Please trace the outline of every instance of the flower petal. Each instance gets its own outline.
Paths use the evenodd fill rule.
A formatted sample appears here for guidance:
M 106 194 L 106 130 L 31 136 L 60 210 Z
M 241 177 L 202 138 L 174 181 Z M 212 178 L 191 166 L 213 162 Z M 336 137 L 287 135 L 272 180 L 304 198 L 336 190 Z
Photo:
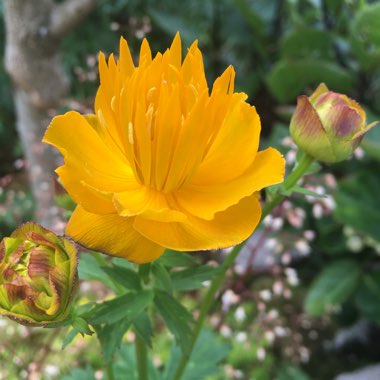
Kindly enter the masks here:
M 285 169 L 285 160 L 278 151 L 272 148 L 267 149 L 258 153 L 253 163 L 244 174 L 232 181 L 223 184 L 209 185 L 189 185 L 179 190 L 175 194 L 175 198 L 179 205 L 187 211 L 197 217 L 208 220 L 213 219 L 216 212 L 222 211 L 237 203 L 243 198 L 249 196 L 267 186 L 282 182 Z
M 114 197 L 114 204 L 117 211 L 120 216 L 129 216 L 141 215 L 148 219 L 166 222 L 179 221 L 183 221 L 187 218 L 185 214 L 175 209 L 170 203 L 170 198 L 163 193 L 147 187 L 142 186 L 138 190 L 115 194 Z
M 122 257 L 137 263 L 144 263 L 149 262 L 159 257 L 163 253 L 164 248 L 145 238 L 138 232 L 134 230 L 133 225 L 134 218 L 122 217 L 116 214 L 110 215 L 98 215 L 87 212 L 82 207 L 78 206 L 74 211 L 66 227 L 66 233 L 83 246 L 87 248 L 101 251 L 112 256 Z
M 88 185 L 83 181 L 83 177 L 77 167 L 70 162 L 66 162 L 66 164 L 56 169 L 56 172 L 65 188 L 76 203 L 84 207 L 87 211 L 102 214 L 114 213 L 115 211 L 112 201 L 112 195 L 108 194 L 108 195 L 100 192 Z
M 255 108 L 244 102 L 245 94 L 234 94 L 233 102 L 229 111 L 217 135 L 204 159 L 193 178 L 191 183 L 200 184 L 210 183 L 209 184 L 223 183 L 231 179 L 236 178 L 243 174 L 253 162 L 258 149 L 260 129 L 261 129 L 260 120 Z
M 150 220 L 137 216 L 133 224 L 134 228 L 144 236 L 158 244 L 179 251 L 191 251 L 224 248 L 237 244 L 248 238 L 260 220 L 261 214 L 260 204 L 256 193 L 251 196 L 243 199 L 237 204 L 222 212 L 217 213 L 212 221 L 207 221 L 194 217 L 188 217 L 187 221 L 183 223 L 178 222 L 164 223 Z
M 76 112 L 69 112 L 63 115 L 55 117 L 45 134 L 43 141 L 51 144 L 58 148 L 64 156 L 66 160 L 70 161 L 75 166 L 82 167 L 85 182 L 94 187 L 104 191 L 123 191 L 135 186 L 136 182 L 133 176 L 127 160 L 122 160 L 106 146 L 89 122 L 83 116 Z
M 138 185 L 127 160 L 123 160 L 106 146 L 97 132 L 87 119 L 76 112 L 69 112 L 64 115 L 55 117 L 45 134 L 43 141 L 49 143 L 59 149 L 64 156 L 65 160 L 65 164 L 58 169 L 58 173 L 62 180 L 63 184 L 77 203 L 92 204 L 96 207 L 93 211 L 97 211 L 96 202 L 89 202 L 86 198 L 87 196 L 94 200 L 102 201 L 95 193 L 90 191 L 83 186 L 83 182 L 94 188 L 104 192 L 124 191 L 129 189 L 134 188 Z M 107 208 L 107 204 L 102 204 L 101 209 Z

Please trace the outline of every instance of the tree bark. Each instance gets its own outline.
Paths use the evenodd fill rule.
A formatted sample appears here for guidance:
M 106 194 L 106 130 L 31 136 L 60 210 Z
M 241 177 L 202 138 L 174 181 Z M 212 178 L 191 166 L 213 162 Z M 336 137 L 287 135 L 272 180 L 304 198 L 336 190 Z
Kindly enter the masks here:
M 64 36 L 76 26 L 95 6 L 95 0 L 67 0 L 61 3 L 57 3 L 52 0 L 3 0 L 6 34 L 5 67 L 14 84 L 14 98 L 17 121 L 17 129 L 23 146 L 24 154 L 28 164 L 28 171 L 31 188 L 36 204 L 36 220 L 46 227 L 56 230 L 59 229 L 60 221 L 59 209 L 54 204 L 54 188 L 53 171 L 57 164 L 57 156 L 49 146 L 41 142 L 42 137 L 49 122 L 48 110 L 59 105 L 61 101 L 68 91 L 69 83 L 68 78 L 64 70 L 60 50 L 60 43 Z

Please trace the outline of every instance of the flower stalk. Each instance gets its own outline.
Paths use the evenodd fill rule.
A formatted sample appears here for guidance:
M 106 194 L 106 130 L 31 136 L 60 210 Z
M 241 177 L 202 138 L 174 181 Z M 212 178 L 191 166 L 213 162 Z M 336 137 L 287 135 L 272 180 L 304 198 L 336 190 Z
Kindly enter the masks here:
M 147 348 L 145 343 L 142 339 L 138 334 L 136 334 L 135 347 L 138 376 L 138 380 L 148 380 L 147 352 Z
M 216 294 L 224 281 L 227 270 L 231 267 L 242 248 L 245 244 L 245 240 L 243 242 L 235 246 L 231 252 L 224 261 L 221 266 L 221 270 L 217 276 L 215 276 L 208 290 L 201 306 L 199 315 L 194 328 L 191 342 L 187 351 L 182 356 L 174 376 L 172 380 L 179 380 L 181 379 L 196 342 L 201 331 L 209 311 L 215 299 Z M 315 159 L 305 152 L 301 159 L 284 182 L 282 187 L 285 193 L 292 189 L 307 171 Z M 267 215 L 269 215 L 274 208 L 282 202 L 286 195 L 277 193 L 272 200 L 265 204 L 262 210 L 262 213 L 259 225 Z

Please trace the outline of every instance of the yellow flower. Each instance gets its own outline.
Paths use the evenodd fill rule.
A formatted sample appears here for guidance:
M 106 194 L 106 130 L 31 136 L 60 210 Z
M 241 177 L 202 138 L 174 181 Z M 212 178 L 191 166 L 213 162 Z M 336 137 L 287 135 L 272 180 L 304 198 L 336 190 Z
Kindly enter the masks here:
M 192 251 L 228 247 L 241 242 L 251 234 L 258 223 L 261 213 L 257 192 L 262 188 L 283 181 L 284 161 L 279 152 L 271 147 L 258 153 L 260 121 L 255 109 L 245 102 L 247 96 L 243 93 L 234 93 L 234 69 L 230 66 L 215 82 L 210 93 L 207 85 L 201 53 L 194 41 L 183 61 L 180 37 L 177 33 L 170 48 L 164 54 L 158 53 L 153 60 L 148 42 L 144 40 L 140 49 L 139 65 L 135 67 L 126 41 L 122 37 L 120 43 L 120 56 L 118 61 L 111 55 L 107 63 L 103 53 L 99 57 L 100 86 L 95 100 L 95 114 L 83 116 L 74 111 L 54 118 L 45 135 L 44 141 L 53 145 L 64 155 L 65 163 L 56 171 L 68 192 L 78 204 L 66 228 L 66 233 L 85 247 L 140 263 L 152 261 L 161 255 L 165 247 L 182 251 Z

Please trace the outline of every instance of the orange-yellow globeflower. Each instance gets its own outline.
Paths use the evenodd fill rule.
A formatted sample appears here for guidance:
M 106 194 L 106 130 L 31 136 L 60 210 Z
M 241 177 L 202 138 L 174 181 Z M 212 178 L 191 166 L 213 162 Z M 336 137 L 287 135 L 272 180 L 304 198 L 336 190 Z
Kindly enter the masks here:
M 55 170 L 67 191 L 78 204 L 67 225 L 66 233 L 85 247 L 128 259 L 137 263 L 146 263 L 158 258 L 166 248 L 182 251 L 194 251 L 227 247 L 240 243 L 250 235 L 258 224 L 261 214 L 258 192 L 263 188 L 283 181 L 285 162 L 280 153 L 272 147 L 259 152 L 260 120 L 255 108 L 246 102 L 247 94 L 234 92 L 234 69 L 230 66 L 217 78 L 210 92 L 206 81 L 202 57 L 195 40 L 182 61 L 181 37 L 177 34 L 168 50 L 163 54 L 159 53 L 153 58 L 147 40 L 142 41 L 138 67 L 134 64 L 127 42 L 121 37 L 119 60 L 110 55 L 108 63 L 101 52 L 99 58 L 100 85 L 95 100 L 95 114 L 84 116 L 74 111 L 54 118 L 45 135 L 43 141 L 55 146 L 64 155 L 64 165 Z

